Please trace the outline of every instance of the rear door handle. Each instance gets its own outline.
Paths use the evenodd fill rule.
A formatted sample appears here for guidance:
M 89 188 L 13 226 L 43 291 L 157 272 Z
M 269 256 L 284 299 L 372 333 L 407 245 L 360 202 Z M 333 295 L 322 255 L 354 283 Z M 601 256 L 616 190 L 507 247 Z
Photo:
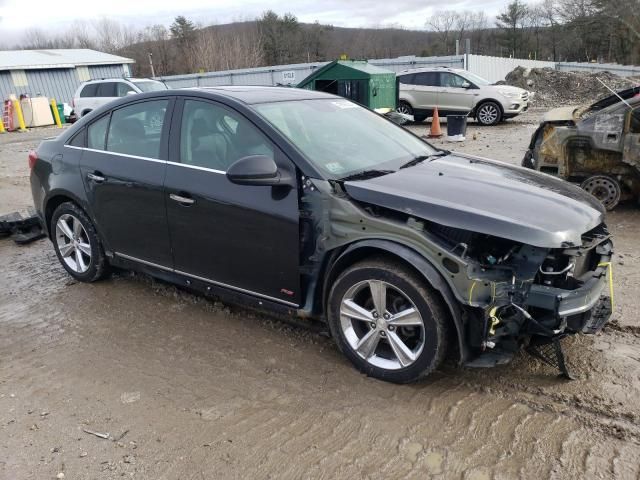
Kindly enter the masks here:
M 186 196 L 175 194 L 170 194 L 169 197 L 170 199 L 175 201 L 181 204 L 186 206 L 191 205 L 195 203 L 195 199 Z
M 87 176 L 88 179 L 93 181 L 97 183 L 101 183 L 105 181 L 106 179 L 105 177 L 99 174 L 99 172 L 95 172 L 97 173 L 88 173 Z

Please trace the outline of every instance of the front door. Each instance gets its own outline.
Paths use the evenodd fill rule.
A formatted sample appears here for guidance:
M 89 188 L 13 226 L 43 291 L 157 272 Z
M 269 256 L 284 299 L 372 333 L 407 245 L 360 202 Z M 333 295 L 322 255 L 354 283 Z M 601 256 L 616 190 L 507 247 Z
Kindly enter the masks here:
M 165 183 L 167 210 L 175 269 L 180 272 L 233 289 L 296 305 L 300 304 L 298 201 L 297 189 L 288 187 L 246 186 L 231 183 L 225 174 L 229 166 L 241 157 L 252 155 L 265 155 L 273 158 L 279 167 L 295 175 L 295 167 L 274 144 L 251 122 L 243 115 L 218 103 L 202 100 L 185 99 L 177 109 L 183 113 L 177 115 L 172 128 L 172 145 Z
M 478 91 L 477 89 L 467 88 L 463 86 L 470 83 L 461 76 L 448 72 L 440 72 L 440 86 L 439 101 L 441 109 L 448 112 L 459 112 L 463 114 L 470 112 L 473 107 L 475 96 Z
M 629 111 L 627 115 L 623 149 L 623 160 L 630 164 L 638 166 L 640 165 L 640 106 Z
M 83 181 L 94 220 L 109 249 L 121 255 L 167 267 L 171 267 L 171 258 L 163 184 L 166 171 L 168 120 L 173 100 L 165 98 L 130 104 L 117 109 L 92 122 L 87 129 L 86 147 L 83 152 L 80 164 Z

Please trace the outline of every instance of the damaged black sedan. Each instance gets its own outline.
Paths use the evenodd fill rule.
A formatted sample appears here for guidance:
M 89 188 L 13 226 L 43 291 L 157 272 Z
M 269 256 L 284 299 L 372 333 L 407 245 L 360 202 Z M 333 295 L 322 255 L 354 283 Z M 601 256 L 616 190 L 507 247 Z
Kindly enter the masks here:
M 561 363 L 559 340 L 568 334 L 597 332 L 611 315 L 608 282 L 612 246 L 601 204 L 591 195 L 564 181 L 520 167 L 436 149 L 422 139 L 370 111 L 342 98 L 306 90 L 258 87 L 223 87 L 149 93 L 117 101 L 87 115 L 56 139 L 45 141 L 30 156 L 32 193 L 36 207 L 63 267 L 77 280 L 91 282 L 104 277 L 111 267 L 139 270 L 188 288 L 245 305 L 326 322 L 341 351 L 365 374 L 393 382 L 412 382 L 432 372 L 449 355 L 466 366 L 491 366 L 508 362 L 519 349 L 554 344 Z

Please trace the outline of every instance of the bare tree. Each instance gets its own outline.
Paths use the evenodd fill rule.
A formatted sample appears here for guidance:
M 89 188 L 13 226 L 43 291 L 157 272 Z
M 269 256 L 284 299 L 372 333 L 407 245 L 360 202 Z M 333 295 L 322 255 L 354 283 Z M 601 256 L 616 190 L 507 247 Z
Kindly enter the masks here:
M 450 34 L 454 27 L 458 19 L 458 15 L 455 11 L 447 10 L 443 10 L 441 11 L 437 11 L 426 21 L 426 26 L 431 28 L 434 31 L 439 33 L 441 37 L 442 47 L 442 51 L 445 55 L 449 53 L 448 47 Z

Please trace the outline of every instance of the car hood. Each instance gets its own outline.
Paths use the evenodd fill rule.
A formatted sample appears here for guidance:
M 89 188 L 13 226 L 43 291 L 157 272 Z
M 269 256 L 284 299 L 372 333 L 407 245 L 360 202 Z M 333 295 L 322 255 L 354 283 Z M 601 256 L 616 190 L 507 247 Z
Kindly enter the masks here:
M 605 210 L 596 199 L 574 185 L 546 174 L 492 160 L 461 154 L 448 154 L 393 173 L 371 179 L 345 182 L 345 189 L 352 199 L 402 212 L 446 226 L 487 234 L 539 247 L 556 248 L 582 244 L 581 235 L 602 223 Z
M 492 85 L 491 87 L 496 90 L 503 91 L 513 92 L 516 93 L 521 94 L 527 91 L 527 90 L 517 87 L 509 85 Z

